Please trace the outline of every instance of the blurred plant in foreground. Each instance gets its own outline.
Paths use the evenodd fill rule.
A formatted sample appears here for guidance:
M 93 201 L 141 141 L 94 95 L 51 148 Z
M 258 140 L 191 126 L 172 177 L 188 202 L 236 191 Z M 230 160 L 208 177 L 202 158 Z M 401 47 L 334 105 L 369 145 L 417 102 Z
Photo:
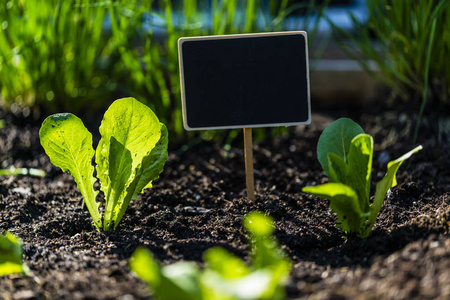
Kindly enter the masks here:
M 259 212 L 251 212 L 244 218 L 244 225 L 250 234 L 252 250 L 252 261 L 248 267 L 243 261 L 222 247 L 214 247 L 206 251 L 203 256 L 206 266 L 202 271 L 195 263 L 182 261 L 166 266 L 161 267 L 150 251 L 145 248 L 139 248 L 133 253 L 130 263 L 130 269 L 151 286 L 157 300 L 187 299 L 196 300 L 254 300 L 258 299 L 275 300 L 285 299 L 285 293 L 283 285 L 290 271 L 291 263 L 276 240 L 271 237 L 274 231 L 273 219 Z
M 25 274 L 29 272 L 29 268 L 23 263 L 22 259 L 22 255 L 23 249 L 21 240 L 8 231 L 0 235 L 0 276 L 17 273 L 21 273 Z

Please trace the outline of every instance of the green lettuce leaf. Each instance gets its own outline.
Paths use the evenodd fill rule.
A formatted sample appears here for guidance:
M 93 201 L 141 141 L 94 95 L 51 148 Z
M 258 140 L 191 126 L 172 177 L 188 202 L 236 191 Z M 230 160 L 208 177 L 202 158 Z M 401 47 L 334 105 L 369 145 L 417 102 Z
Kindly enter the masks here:
M 367 134 L 359 134 L 351 140 L 350 148 L 347 157 L 347 162 L 344 161 L 343 158 L 334 153 L 329 153 L 328 161 L 329 161 L 330 182 L 340 182 L 351 187 L 357 193 L 360 210 L 365 213 L 369 212 L 369 202 L 370 192 L 371 174 L 373 155 L 373 138 Z
M 126 210 L 130 201 L 134 198 L 144 189 L 152 186 L 152 181 L 158 178 L 167 159 L 168 134 L 165 125 L 160 122 L 151 109 L 133 98 L 125 98 L 114 101 L 105 114 L 100 129 L 101 138 L 95 153 L 92 146 L 92 136 L 79 118 L 69 113 L 52 115 L 43 122 L 40 131 L 41 143 L 52 163 L 73 176 L 82 194 L 95 225 L 98 230 L 108 230 L 112 227 L 116 229 Z M 102 220 L 96 200 L 98 192 L 94 190 L 93 186 L 96 181 L 92 164 L 94 153 L 96 163 L 97 176 L 100 182 L 100 189 L 105 195 L 105 212 Z
M 160 123 L 161 136 L 159 140 L 155 146 L 148 155 L 143 158 L 142 163 L 139 168 L 139 172 L 136 172 L 135 180 L 137 180 L 137 185 L 134 189 L 133 194 L 133 199 L 146 188 L 152 188 L 152 182 L 158 178 L 163 169 L 168 156 L 167 147 L 168 149 L 168 132 L 166 126 L 162 123 Z
M 55 166 L 60 167 L 63 172 L 69 172 L 74 178 L 90 213 L 97 229 L 101 230 L 102 226 L 102 222 L 100 214 L 98 210 L 99 205 L 96 201 L 97 191 L 95 191 L 93 186 L 96 180 L 93 175 L 94 169 L 92 165 L 92 159 L 94 152 L 92 145 L 92 135 L 86 128 L 81 120 L 73 114 L 67 113 L 62 113 L 49 116 L 44 121 L 39 132 L 40 142 L 51 161 Z
M 325 175 L 329 175 L 328 154 L 330 153 L 334 153 L 342 157 L 345 162 L 347 161 L 347 155 L 350 149 L 351 141 L 356 135 L 364 133 L 363 129 L 360 126 L 350 119 L 346 118 L 340 118 L 332 123 L 322 132 L 317 145 L 317 151 L 318 159 L 324 171 Z
M 159 140 L 155 146 L 150 152 L 149 154 L 142 159 L 142 163 L 136 167 L 134 178 L 128 187 L 121 203 L 116 206 L 116 210 L 113 217 L 114 225 L 114 229 L 116 229 L 126 210 L 130 201 L 133 199 L 146 188 L 151 188 L 153 180 L 158 178 L 163 169 L 168 156 L 167 148 L 168 146 L 168 132 L 166 126 L 162 123 L 160 123 L 161 131 L 161 135 Z
M 97 175 L 101 184 L 101 188 L 105 195 L 106 204 L 103 223 L 103 229 L 108 230 L 116 219 L 126 193 L 125 187 L 129 185 L 134 178 L 136 168 L 142 164 L 143 158 L 149 154 L 161 137 L 161 127 L 158 119 L 151 109 L 133 98 L 124 98 L 115 101 L 106 111 L 99 130 L 102 137 L 96 151 Z
M 348 171 L 347 175 L 348 181 L 344 181 L 343 183 L 351 186 L 356 192 L 358 196 L 359 205 L 363 213 L 367 213 L 369 210 L 370 186 L 371 182 L 371 175 L 373 156 L 373 137 L 367 134 L 361 134 L 352 139 L 350 149 L 348 155 Z
M 337 214 L 338 218 L 336 222 L 337 226 L 342 229 L 345 234 L 352 233 L 359 233 L 364 225 L 364 221 L 367 216 L 364 215 L 359 204 L 357 192 L 352 188 L 342 183 L 328 183 L 316 186 L 303 187 L 302 191 L 330 201 L 330 209 Z
M 368 237 L 379 212 L 386 193 L 389 188 L 396 185 L 395 175 L 402 162 L 421 149 L 421 145 L 400 158 L 389 163 L 386 176 L 377 184 L 375 198 L 371 206 L 370 201 L 371 172 L 373 157 L 373 139 L 370 135 L 362 133 L 362 129 L 350 119 L 343 118 L 334 122 L 324 130 L 318 141 L 318 158 L 324 169 L 324 173 L 329 176 L 329 183 L 313 187 L 304 187 L 302 191 L 325 199 L 330 200 L 330 207 L 337 215 L 337 226 L 343 230 L 346 235 L 355 234 L 360 237 Z

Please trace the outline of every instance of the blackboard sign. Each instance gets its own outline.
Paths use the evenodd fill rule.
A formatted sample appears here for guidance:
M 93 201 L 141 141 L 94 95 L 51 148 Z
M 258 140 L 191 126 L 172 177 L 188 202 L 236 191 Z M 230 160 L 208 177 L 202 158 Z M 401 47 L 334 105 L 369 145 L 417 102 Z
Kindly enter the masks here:
M 180 38 L 178 42 L 181 80 L 183 119 L 185 129 L 191 130 L 287 126 L 310 123 L 309 69 L 306 32 L 296 31 L 292 32 L 264 33 Z

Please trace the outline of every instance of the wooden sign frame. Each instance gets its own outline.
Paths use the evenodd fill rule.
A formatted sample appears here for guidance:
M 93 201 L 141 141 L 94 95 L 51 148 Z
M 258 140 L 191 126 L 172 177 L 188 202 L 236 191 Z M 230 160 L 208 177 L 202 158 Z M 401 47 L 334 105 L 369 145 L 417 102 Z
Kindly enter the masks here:
M 180 38 L 178 41 L 181 87 L 182 108 L 183 120 L 183 125 L 186 130 L 201 130 L 224 129 L 247 128 L 263 127 L 292 126 L 306 124 L 310 124 L 311 116 L 310 95 L 308 51 L 307 42 L 307 34 L 303 31 L 291 31 L 289 32 L 274 32 L 266 33 L 244 34 L 222 35 L 212 36 L 190 37 Z M 227 41 L 231 42 L 233 40 L 242 42 L 244 38 L 248 41 L 254 41 L 250 39 L 272 38 L 279 37 L 300 38 L 304 40 L 304 52 L 300 51 L 299 56 L 305 55 L 303 57 L 296 57 L 297 61 L 304 62 L 304 70 L 299 70 L 299 85 L 305 80 L 305 85 L 301 91 L 301 99 L 295 99 L 295 101 L 306 101 L 306 103 L 301 103 L 303 110 L 294 112 L 299 114 L 299 117 L 293 117 L 293 121 L 289 120 L 280 122 L 275 121 L 269 122 L 224 125 L 200 126 L 193 126 L 189 120 L 190 103 L 195 100 L 190 99 L 186 92 L 187 79 L 185 76 L 185 64 L 184 49 L 186 43 L 190 43 L 203 42 L 204 46 L 213 41 Z M 272 50 L 272 53 L 282 52 L 284 48 L 280 47 L 280 49 L 274 48 L 276 51 Z M 287 113 L 294 114 L 293 109 L 288 108 Z M 238 87 L 229 86 L 229 89 L 237 89 Z M 281 99 L 273 99 L 275 104 Z M 204 114 L 210 113 L 206 107 Z M 201 85 L 201 82 L 195 82 L 195 85 Z M 279 77 L 281 74 L 273 74 Z M 212 98 L 215 95 L 207 95 Z M 191 59 L 192 55 L 185 60 Z M 247 83 L 241 82 L 243 86 Z M 245 114 L 241 120 L 246 118 Z M 261 62 L 264 63 L 263 56 Z M 293 81 L 293 77 L 288 80 Z M 219 62 L 220 58 L 215 60 Z M 214 115 L 209 118 L 213 119 Z M 244 110 L 243 114 L 247 113 Z
M 244 132 L 245 161 L 247 196 L 250 201 L 255 201 L 253 170 L 252 135 L 252 128 L 259 127 L 291 126 L 305 124 L 309 124 L 311 120 L 308 45 L 306 32 L 302 31 L 263 33 L 179 38 L 178 42 L 181 86 L 183 124 L 186 130 L 202 130 L 243 128 Z M 226 95 L 226 104 L 210 101 L 214 93 L 223 91 Z M 228 80 L 228 76 L 235 77 L 237 71 L 243 71 L 242 80 Z M 194 72 L 186 77 L 185 70 L 185 59 Z M 195 102 L 200 97 L 200 102 L 193 106 L 187 103 L 192 94 Z M 213 87 L 218 87 L 217 91 L 208 89 L 211 77 L 214 82 Z M 281 102 L 273 106 L 268 105 L 268 98 Z M 186 89 L 188 78 L 190 86 L 194 86 L 187 97 Z M 299 87 L 295 87 L 296 71 L 298 70 L 300 78 L 298 82 Z M 189 114 L 192 107 L 194 112 L 194 122 L 190 122 Z M 224 111 L 225 119 L 217 120 L 213 119 Z M 206 115 L 207 119 L 196 123 L 196 119 Z M 290 78 L 286 85 L 282 79 L 284 75 Z M 184 46 L 187 42 L 191 47 L 184 51 Z M 254 122 L 246 120 L 246 116 L 253 116 L 248 120 L 259 120 Z M 235 108 L 239 101 L 238 108 L 243 107 L 242 111 Z M 264 69 L 265 63 L 271 67 Z M 219 106 L 218 110 L 210 102 Z M 263 46 L 266 52 L 259 51 Z M 227 93 L 234 88 L 236 92 Z M 227 104 L 234 109 L 230 111 Z M 275 117 L 269 115 L 274 112 Z M 257 117 L 262 113 L 264 117 Z M 226 88 L 223 82 L 228 83 Z M 247 98 L 250 103 L 246 105 Z M 272 79 L 275 85 L 271 85 Z M 234 117 L 235 113 L 240 117 Z M 245 90 L 248 85 L 249 91 Z

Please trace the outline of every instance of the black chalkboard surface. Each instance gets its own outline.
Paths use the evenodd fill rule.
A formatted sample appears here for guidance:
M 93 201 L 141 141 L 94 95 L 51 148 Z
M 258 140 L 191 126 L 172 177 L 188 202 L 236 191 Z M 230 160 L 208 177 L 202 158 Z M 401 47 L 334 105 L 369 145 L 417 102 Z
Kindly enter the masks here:
M 188 130 L 285 126 L 310 123 L 309 69 L 306 32 L 287 32 L 231 35 L 182 38 L 178 40 L 184 127 Z

